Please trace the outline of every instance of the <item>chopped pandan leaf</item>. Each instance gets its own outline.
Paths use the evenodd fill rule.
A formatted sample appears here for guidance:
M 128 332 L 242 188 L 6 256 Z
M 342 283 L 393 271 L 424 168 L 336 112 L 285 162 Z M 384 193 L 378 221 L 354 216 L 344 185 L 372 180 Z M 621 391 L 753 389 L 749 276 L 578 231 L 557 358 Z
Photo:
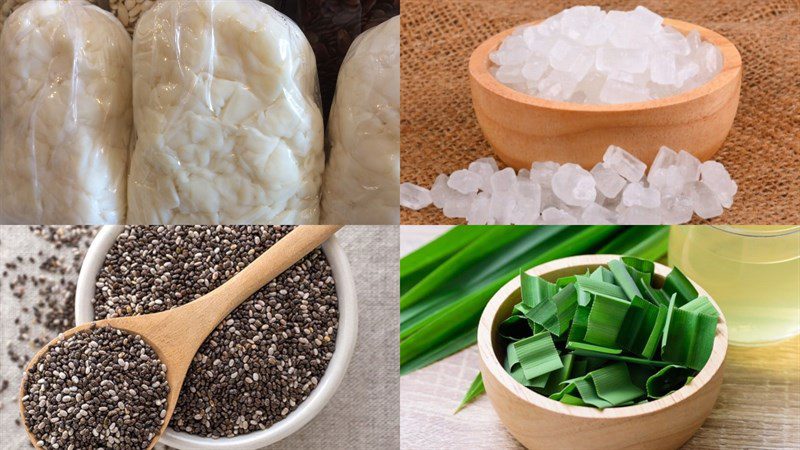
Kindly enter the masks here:
M 627 364 L 628 369 L 632 383 L 638 387 L 643 391 L 646 391 L 646 384 L 649 378 L 664 367 L 658 366 L 650 366 L 638 364 Z
M 506 358 L 503 363 L 505 371 L 510 373 L 514 368 L 519 366 L 519 359 L 517 355 L 516 350 L 514 346 L 514 342 L 508 344 L 506 354 Z
M 588 362 L 586 358 L 580 357 L 573 353 L 573 359 L 572 368 L 569 376 L 573 378 L 581 377 L 589 372 L 588 367 Z
M 622 350 L 618 348 L 614 348 L 604 347 L 596 345 L 579 342 L 573 342 L 571 341 L 567 343 L 567 348 L 571 350 L 583 350 L 598 353 L 614 355 L 622 354 Z
M 643 296 L 637 286 L 635 281 L 631 276 L 626 265 L 621 260 L 613 260 L 608 263 L 609 268 L 613 274 L 617 283 L 623 290 L 628 300 L 632 300 L 636 296 Z
M 556 286 L 560 289 L 561 289 L 568 285 L 572 284 L 576 282 L 576 275 L 570 275 L 572 276 L 563 277 L 556 280 Z
M 584 342 L 606 347 L 615 347 L 620 328 L 625 318 L 626 313 L 630 305 L 627 301 L 601 295 L 597 295 L 592 304 L 585 337 Z
M 643 294 L 645 299 L 649 301 L 655 305 L 660 305 L 667 306 L 669 302 L 669 298 L 663 291 L 659 289 L 653 288 L 651 284 L 643 279 L 638 280 L 640 288 Z
M 568 337 L 568 341 L 579 342 L 584 342 L 590 312 L 590 308 L 585 306 L 577 306 Z
M 577 356 L 586 357 L 589 365 L 589 369 L 593 370 L 606 361 L 610 360 L 656 367 L 663 367 L 671 364 L 669 362 L 639 358 L 623 355 L 617 355 L 592 351 L 590 350 L 576 349 L 572 352 Z M 595 362 L 593 367 L 591 364 L 597 360 L 600 364 L 596 363 Z
M 598 266 L 592 274 L 588 277 L 593 280 L 598 281 L 609 283 L 613 283 L 614 279 L 613 275 L 610 270 L 603 266 Z
M 532 308 L 533 307 L 527 305 L 524 303 L 520 302 L 515 305 L 512 310 L 512 314 L 519 315 L 526 315 Z
M 595 280 L 584 276 L 577 276 L 576 288 L 594 295 L 601 295 L 614 298 L 622 299 L 626 299 L 626 295 L 622 288 L 609 282 Z
M 512 315 L 504 321 L 499 324 L 498 329 L 498 334 L 502 337 L 514 341 L 522 339 L 531 335 L 532 330 L 526 317 L 518 315 Z
M 634 269 L 640 272 L 647 273 L 652 275 L 655 269 L 655 265 L 652 261 L 640 258 L 629 256 L 622 256 L 621 258 L 622 262 L 630 268 Z
M 688 383 L 692 377 L 693 371 L 685 367 L 673 365 L 670 365 L 663 368 L 648 378 L 646 384 L 647 397 L 654 399 L 660 398 L 669 394 L 679 389 Z
M 677 294 L 673 293 L 670 298 L 667 308 L 667 313 L 661 340 L 661 345 L 662 353 L 666 345 L 668 337 L 668 332 L 670 328 L 671 319 L 675 309 L 675 305 Z
M 562 382 L 568 379 L 573 366 L 574 356 L 572 353 L 568 353 L 561 356 L 563 367 L 556 371 L 551 372 L 544 390 L 544 396 L 558 391 Z
M 652 358 L 666 318 L 666 307 L 657 307 L 637 296 L 633 299 L 623 322 L 617 341 L 618 345 L 625 350 L 648 358 Z
M 576 406 L 586 406 L 586 402 L 585 404 L 581 399 L 581 398 L 573 396 L 569 394 L 565 394 L 558 400 L 562 403 L 563 403 Z
M 523 270 L 520 274 L 522 304 L 532 308 L 543 302 L 549 301 L 557 292 L 557 286 L 537 276 L 528 275 Z
M 476 377 L 471 384 L 467 392 L 461 402 L 456 409 L 453 414 L 457 413 L 461 410 L 468 404 L 475 400 L 476 398 L 485 393 L 485 389 L 482 378 L 482 374 L 479 372 Z
M 586 377 L 592 381 L 596 392 L 598 396 L 613 406 L 621 406 L 626 403 L 631 402 L 645 395 L 644 391 L 632 383 L 627 367 L 624 363 L 618 362 L 604 367 L 589 373 Z
M 680 307 L 692 300 L 698 297 L 698 293 L 692 284 L 688 279 L 677 267 L 673 267 L 673 268 L 666 278 L 662 289 L 669 295 L 677 294 L 676 303 L 676 307 Z
M 681 310 L 696 312 L 701 314 L 705 314 L 710 315 L 716 318 L 719 318 L 719 313 L 715 307 L 712 304 L 707 297 L 702 296 L 692 300 L 680 307 Z
M 674 309 L 672 315 L 668 329 L 665 329 L 666 343 L 662 348 L 661 356 L 662 360 L 697 370 L 701 370 L 705 365 L 712 352 L 717 322 L 717 318 L 710 315 L 679 309 Z
M 551 333 L 557 336 L 564 334 L 568 329 L 577 307 L 577 293 L 574 283 L 557 292 L 549 301 L 545 301 L 537 305 L 526 315 L 537 324 L 541 325 Z
M 528 338 L 513 343 L 515 353 L 524 372 L 525 378 L 530 380 L 563 367 L 561 360 L 549 332 L 542 332 Z
M 578 391 L 583 402 L 587 403 L 600 409 L 604 409 L 613 406 L 611 403 L 599 397 L 595 388 L 594 383 L 589 379 L 583 378 L 574 381 L 574 383 Z

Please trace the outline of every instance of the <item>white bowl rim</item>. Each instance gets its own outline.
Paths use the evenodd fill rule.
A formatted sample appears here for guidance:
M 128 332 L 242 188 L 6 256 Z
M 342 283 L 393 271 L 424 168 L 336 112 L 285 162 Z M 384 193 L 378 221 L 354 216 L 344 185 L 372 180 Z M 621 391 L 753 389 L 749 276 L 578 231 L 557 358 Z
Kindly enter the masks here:
M 575 417 L 595 419 L 609 419 L 632 418 L 654 413 L 676 405 L 694 395 L 713 378 L 722 367 L 727 353 L 728 335 L 726 320 L 720 308 L 709 294 L 691 279 L 689 280 L 701 296 L 706 296 L 720 314 L 711 355 L 707 363 L 692 381 L 678 390 L 656 400 L 641 404 L 603 409 L 565 404 L 536 393 L 518 383 L 503 368 L 494 351 L 491 339 L 491 325 L 500 306 L 506 302 L 510 295 L 520 288 L 520 281 L 518 275 L 496 292 L 484 309 L 481 316 L 477 335 L 479 355 L 487 368 L 505 388 L 528 403 L 555 413 Z M 620 258 L 621 255 L 607 255 L 607 254 L 573 256 L 554 260 L 534 267 L 525 271 L 531 275 L 539 275 L 578 265 L 606 265 L 609 261 Z M 657 275 L 666 274 L 671 269 L 655 261 Z M 485 336 L 489 336 L 490 342 L 485 342 Z
M 302 428 L 320 412 L 333 396 L 345 375 L 355 347 L 357 334 L 358 309 L 355 286 L 349 262 L 345 253 L 335 236 L 323 244 L 322 248 L 331 266 L 336 285 L 336 290 L 339 303 L 339 325 L 334 353 L 324 374 L 318 384 L 305 401 L 286 417 L 269 428 L 234 437 L 210 438 L 193 435 L 167 428 L 159 443 L 181 449 L 215 450 L 220 449 L 255 450 L 282 440 Z M 105 225 L 99 232 L 88 249 L 80 270 L 75 297 L 75 320 L 77 325 L 94 321 L 92 301 L 94 294 L 96 278 L 105 260 L 105 256 L 117 237 L 124 229 L 124 225 Z

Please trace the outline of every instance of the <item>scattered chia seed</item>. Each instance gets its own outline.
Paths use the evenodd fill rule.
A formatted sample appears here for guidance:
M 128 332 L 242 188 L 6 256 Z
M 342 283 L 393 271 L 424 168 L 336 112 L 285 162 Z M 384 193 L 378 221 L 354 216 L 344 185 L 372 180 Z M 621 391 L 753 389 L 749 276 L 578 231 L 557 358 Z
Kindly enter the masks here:
M 225 318 L 200 348 L 190 367 L 170 425 L 173 429 L 207 437 L 230 437 L 268 428 L 296 409 L 317 385 L 324 373 L 333 354 L 338 326 L 338 302 L 331 268 L 322 250 L 316 249 L 260 290 Z M 96 319 L 159 312 L 185 304 L 211 291 L 229 279 L 294 228 L 283 226 L 194 226 L 156 227 L 128 226 L 119 236 L 107 255 L 97 280 L 94 306 Z
M 23 383 L 25 395 L 22 399 L 25 420 L 32 434 L 39 439 L 38 445 L 47 449 L 87 449 L 110 448 L 125 450 L 147 448 L 163 425 L 169 389 L 166 377 L 166 366 L 161 363 L 153 349 L 139 336 L 108 327 L 92 328 L 61 340 L 50 348 L 26 374 Z

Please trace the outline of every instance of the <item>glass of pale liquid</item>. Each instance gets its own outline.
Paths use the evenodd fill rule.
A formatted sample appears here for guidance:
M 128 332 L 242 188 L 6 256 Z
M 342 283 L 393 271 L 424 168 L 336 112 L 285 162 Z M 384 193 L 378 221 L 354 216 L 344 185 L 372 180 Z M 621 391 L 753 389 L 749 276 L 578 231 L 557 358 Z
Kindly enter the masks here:
M 727 320 L 730 341 L 734 344 L 754 346 L 772 343 L 800 334 L 800 226 L 672 226 L 670 233 L 668 258 L 670 266 L 677 266 L 683 273 L 703 287 L 719 305 Z

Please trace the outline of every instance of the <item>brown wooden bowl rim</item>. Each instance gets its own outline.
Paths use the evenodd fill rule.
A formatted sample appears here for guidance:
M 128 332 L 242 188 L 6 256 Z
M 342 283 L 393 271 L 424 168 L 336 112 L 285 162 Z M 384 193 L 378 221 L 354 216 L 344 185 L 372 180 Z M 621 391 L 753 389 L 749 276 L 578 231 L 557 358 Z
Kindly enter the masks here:
M 728 344 L 728 332 L 726 320 L 718 305 L 702 287 L 690 279 L 700 295 L 707 297 L 720 314 L 711 355 L 703 368 L 691 382 L 671 394 L 643 404 L 610 408 L 602 410 L 592 407 L 568 405 L 536 393 L 520 384 L 505 371 L 494 351 L 492 343 L 492 325 L 500 308 L 520 286 L 519 277 L 515 277 L 495 293 L 486 306 L 481 316 L 477 333 L 477 342 L 480 357 L 484 366 L 506 390 L 532 407 L 538 407 L 554 413 L 568 416 L 592 419 L 613 419 L 628 418 L 655 413 L 680 404 L 699 392 L 713 377 L 721 369 L 726 356 Z M 529 269 L 526 273 L 540 276 L 554 271 L 578 266 L 593 265 L 606 265 L 610 260 L 619 259 L 620 255 L 583 255 L 558 259 Z M 671 270 L 662 264 L 656 262 L 656 274 L 663 278 Z
M 586 104 L 551 100 L 532 96 L 515 90 L 499 82 L 489 71 L 489 53 L 495 50 L 505 38 L 513 33 L 517 28 L 542 22 L 538 20 L 519 25 L 496 34 L 479 45 L 473 52 L 469 61 L 469 72 L 471 77 L 485 89 L 508 100 L 526 105 L 561 111 L 594 112 L 623 112 L 647 110 L 687 103 L 715 92 L 740 79 L 742 64 L 741 56 L 735 45 L 722 35 L 711 30 L 691 23 L 673 19 L 665 18 L 664 24 L 672 27 L 685 34 L 696 28 L 705 42 L 709 41 L 721 50 L 723 58 L 723 67 L 716 76 L 704 84 L 691 90 L 670 96 L 646 101 L 617 104 Z

